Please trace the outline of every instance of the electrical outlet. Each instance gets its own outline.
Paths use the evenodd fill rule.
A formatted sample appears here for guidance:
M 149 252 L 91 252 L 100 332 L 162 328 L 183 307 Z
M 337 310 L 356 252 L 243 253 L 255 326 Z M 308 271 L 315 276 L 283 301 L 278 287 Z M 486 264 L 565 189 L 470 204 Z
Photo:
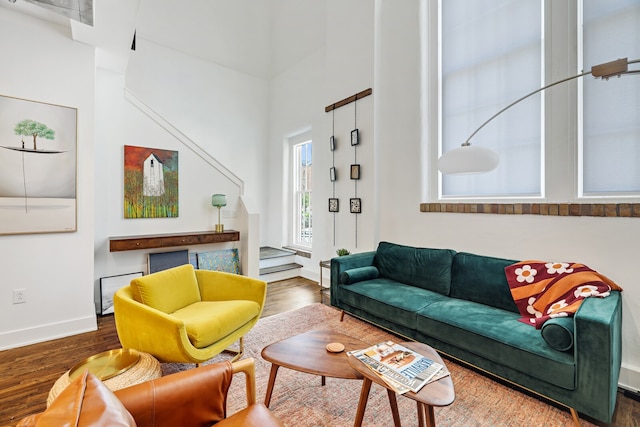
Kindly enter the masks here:
M 22 288 L 23 289 L 14 289 L 13 292 L 13 304 L 17 304 L 26 303 L 26 289 Z

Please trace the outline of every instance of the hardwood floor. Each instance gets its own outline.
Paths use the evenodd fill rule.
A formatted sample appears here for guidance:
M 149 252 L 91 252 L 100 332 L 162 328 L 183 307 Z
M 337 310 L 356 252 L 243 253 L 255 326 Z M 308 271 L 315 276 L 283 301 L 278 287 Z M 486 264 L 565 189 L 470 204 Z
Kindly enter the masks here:
M 104 317 L 98 317 L 98 330 L 92 332 L 0 352 L 0 426 L 14 425 L 22 418 L 32 413 L 43 411 L 46 407 L 46 401 L 50 389 L 58 378 L 79 361 L 94 354 L 120 347 L 112 314 Z M 262 318 L 301 307 L 317 302 L 329 303 L 326 290 L 321 297 L 317 282 L 301 278 L 297 278 L 269 284 L 266 302 Z M 640 402 L 619 392 L 617 407 L 612 426 L 640 427 Z

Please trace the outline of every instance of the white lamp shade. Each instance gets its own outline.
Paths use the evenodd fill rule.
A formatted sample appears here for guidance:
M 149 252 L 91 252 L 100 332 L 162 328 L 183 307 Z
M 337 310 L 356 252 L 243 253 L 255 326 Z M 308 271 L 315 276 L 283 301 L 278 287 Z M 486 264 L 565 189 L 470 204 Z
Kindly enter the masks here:
M 441 156 L 438 161 L 438 168 L 444 175 L 455 175 L 468 174 L 485 173 L 494 170 L 497 166 L 499 162 L 499 157 L 497 153 L 487 148 L 470 145 L 464 145 L 460 147 L 449 151 Z

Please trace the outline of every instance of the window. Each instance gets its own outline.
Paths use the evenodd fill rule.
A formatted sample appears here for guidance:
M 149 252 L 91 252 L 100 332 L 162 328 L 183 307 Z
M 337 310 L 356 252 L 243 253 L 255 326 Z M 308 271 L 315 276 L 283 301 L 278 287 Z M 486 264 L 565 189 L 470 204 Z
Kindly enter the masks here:
M 293 221 L 292 233 L 293 233 L 292 245 L 307 248 L 311 248 L 312 244 L 312 183 L 313 173 L 312 150 L 312 141 L 308 133 L 292 139 L 292 177 L 293 211 L 292 215 Z
M 457 148 L 488 118 L 519 97 L 540 87 L 543 81 L 542 23 L 543 3 L 538 0 L 483 0 L 479 1 L 457 0 L 440 0 L 440 82 L 441 88 L 440 143 L 442 152 Z M 498 119 L 491 122 L 473 138 L 472 144 L 492 149 L 500 154 L 500 164 L 494 172 L 481 175 L 441 176 L 441 197 L 541 196 L 542 192 L 543 135 L 542 131 L 543 103 L 540 97 L 535 97 L 507 111 Z
M 582 79 L 582 107 L 581 169 L 580 196 L 628 196 L 640 193 L 640 111 L 640 76 L 625 76 L 604 81 L 587 78 Z M 640 58 L 640 3 L 636 0 L 618 0 L 614 1 L 582 0 L 582 67 L 587 71 L 592 65 L 626 57 L 631 60 Z

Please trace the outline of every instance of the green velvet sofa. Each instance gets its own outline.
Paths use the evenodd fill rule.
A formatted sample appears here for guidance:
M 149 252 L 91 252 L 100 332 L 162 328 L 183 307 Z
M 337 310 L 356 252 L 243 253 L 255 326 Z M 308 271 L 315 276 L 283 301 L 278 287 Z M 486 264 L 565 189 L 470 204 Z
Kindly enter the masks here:
M 518 261 L 449 250 L 410 247 L 382 241 L 375 251 L 333 258 L 331 262 L 331 304 L 338 309 L 411 339 L 426 343 L 443 353 L 568 407 L 578 423 L 577 412 L 606 423 L 610 423 L 615 409 L 617 385 L 621 363 L 621 293 L 614 290 L 608 298 L 586 298 L 574 317 L 551 319 L 540 330 L 519 321 L 520 315 L 511 295 L 504 271 L 505 267 Z

